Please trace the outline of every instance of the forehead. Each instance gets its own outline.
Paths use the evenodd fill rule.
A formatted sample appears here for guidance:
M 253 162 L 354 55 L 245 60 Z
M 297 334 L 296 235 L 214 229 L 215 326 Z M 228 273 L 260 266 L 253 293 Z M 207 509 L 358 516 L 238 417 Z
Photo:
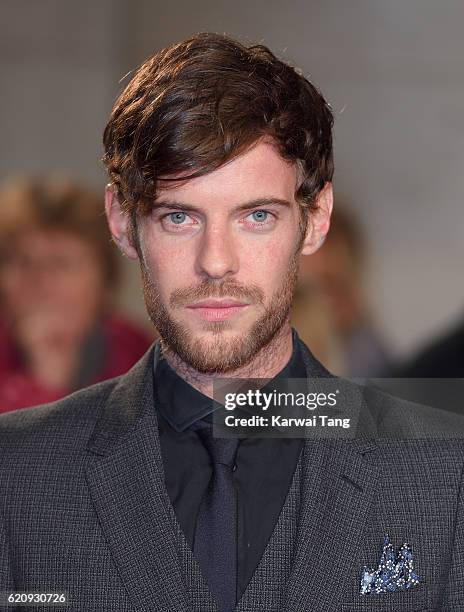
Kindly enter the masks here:
M 161 199 L 166 202 L 181 202 L 206 205 L 210 203 L 216 207 L 221 204 L 225 207 L 239 203 L 262 198 L 280 198 L 293 202 L 296 189 L 297 175 L 296 164 L 286 161 L 270 143 L 260 142 L 249 150 L 217 169 L 203 176 L 195 178 L 166 189 L 158 188 L 157 199 Z

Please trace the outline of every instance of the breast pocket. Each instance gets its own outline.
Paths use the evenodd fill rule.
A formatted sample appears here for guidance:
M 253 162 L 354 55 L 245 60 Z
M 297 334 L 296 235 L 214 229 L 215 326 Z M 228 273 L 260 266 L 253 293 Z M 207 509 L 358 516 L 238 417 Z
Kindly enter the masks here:
M 357 595 L 356 599 L 351 603 L 342 603 L 340 610 L 342 612 L 434 612 L 433 608 L 427 600 L 427 590 L 420 586 L 406 590 L 379 594 Z

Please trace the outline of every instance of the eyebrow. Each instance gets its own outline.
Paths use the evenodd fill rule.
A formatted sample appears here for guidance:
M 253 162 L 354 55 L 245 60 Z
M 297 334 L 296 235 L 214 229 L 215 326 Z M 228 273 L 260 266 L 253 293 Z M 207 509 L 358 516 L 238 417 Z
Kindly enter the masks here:
M 252 200 L 238 205 L 233 208 L 233 212 L 253 209 L 259 207 L 274 205 L 291 208 L 291 203 L 287 200 L 280 198 L 266 197 Z M 203 212 L 202 208 L 194 205 L 180 202 L 157 200 L 151 206 L 151 210 L 166 209 L 173 209 L 190 212 Z

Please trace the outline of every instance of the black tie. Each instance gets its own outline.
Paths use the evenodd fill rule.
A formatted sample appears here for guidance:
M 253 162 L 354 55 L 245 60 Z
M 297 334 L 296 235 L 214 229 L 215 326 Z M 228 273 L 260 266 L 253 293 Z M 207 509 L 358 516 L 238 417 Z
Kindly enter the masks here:
M 206 427 L 197 431 L 209 452 L 213 463 L 213 473 L 207 490 L 201 502 L 197 517 L 194 544 L 194 554 L 203 572 L 211 591 L 219 606 L 220 612 L 231 612 L 235 609 L 236 601 L 237 559 L 237 495 L 233 477 L 234 465 L 239 439 L 216 438 L 212 436 L 212 427 Z

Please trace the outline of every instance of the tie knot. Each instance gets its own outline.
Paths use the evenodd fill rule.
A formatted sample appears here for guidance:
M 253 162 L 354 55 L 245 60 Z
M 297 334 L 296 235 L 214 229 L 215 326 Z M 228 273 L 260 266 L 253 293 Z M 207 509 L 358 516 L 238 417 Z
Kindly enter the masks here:
M 237 438 L 217 438 L 212 435 L 212 427 L 206 427 L 198 430 L 197 432 L 210 454 L 213 463 L 217 463 L 225 465 L 232 468 L 234 464 L 238 446 L 240 440 Z

